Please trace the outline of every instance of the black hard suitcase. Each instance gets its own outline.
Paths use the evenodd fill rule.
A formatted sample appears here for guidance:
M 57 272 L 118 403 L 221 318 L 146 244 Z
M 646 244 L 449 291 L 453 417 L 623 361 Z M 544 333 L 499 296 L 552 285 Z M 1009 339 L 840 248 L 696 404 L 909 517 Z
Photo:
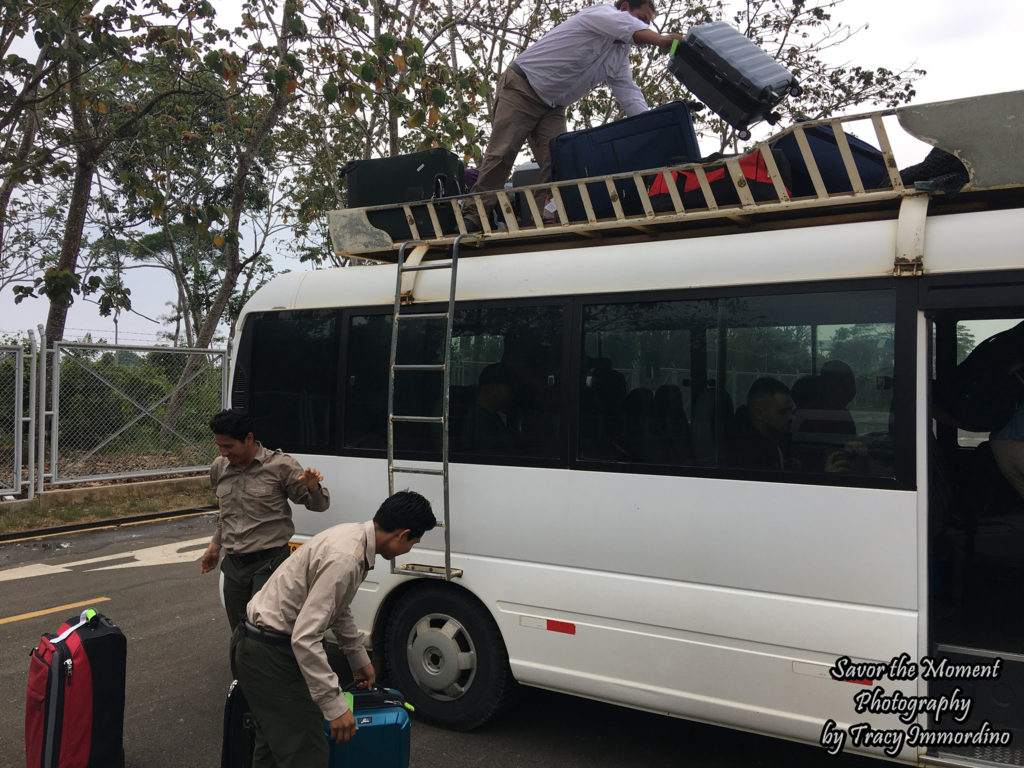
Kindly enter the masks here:
M 230 684 L 224 710 L 221 768 L 251 768 L 255 743 L 255 725 L 247 701 L 236 679 Z
M 700 152 L 688 105 L 683 102 L 671 102 L 640 114 L 593 128 L 569 132 L 551 139 L 552 178 L 559 181 L 651 169 L 692 162 L 700 158 Z M 634 180 L 627 178 L 616 182 L 615 186 L 625 214 L 634 215 L 642 213 L 642 203 Z M 605 182 L 588 183 L 587 188 L 596 217 L 603 218 L 615 215 Z M 585 209 L 578 189 L 563 186 L 561 193 L 570 221 L 586 220 Z M 644 180 L 650 184 L 653 176 Z
M 799 86 L 794 76 L 751 41 L 726 22 L 713 22 L 692 27 L 684 38 L 672 47 L 668 67 L 672 74 L 698 98 L 730 125 L 738 130 L 743 141 L 750 137 L 748 126 L 763 119 L 774 125 L 779 116 L 773 111 L 787 94 L 799 95 Z
M 31 655 L 26 701 L 25 735 L 26 765 L 36 768 L 123 768 L 125 763 L 123 745 L 127 643 L 124 634 L 109 618 L 90 609 L 65 621 L 57 634 L 45 633 Z
M 347 208 L 357 208 L 433 200 L 464 194 L 465 164 L 453 153 L 441 147 L 400 156 L 351 161 L 341 168 L 340 174 L 347 178 L 348 197 Z M 435 232 L 427 206 L 421 205 L 412 207 L 414 221 L 421 237 L 437 236 L 457 232 L 455 216 L 450 204 L 435 205 L 442 232 Z M 405 215 L 401 209 L 369 212 L 368 219 L 372 225 L 387 232 L 395 242 L 410 240 L 412 233 Z
M 511 183 L 513 189 L 532 185 L 539 183 L 540 177 L 540 166 L 534 162 L 527 162 L 513 169 L 511 176 Z M 511 201 L 512 206 L 520 225 L 533 225 L 532 213 L 526 198 L 526 193 L 517 192 Z

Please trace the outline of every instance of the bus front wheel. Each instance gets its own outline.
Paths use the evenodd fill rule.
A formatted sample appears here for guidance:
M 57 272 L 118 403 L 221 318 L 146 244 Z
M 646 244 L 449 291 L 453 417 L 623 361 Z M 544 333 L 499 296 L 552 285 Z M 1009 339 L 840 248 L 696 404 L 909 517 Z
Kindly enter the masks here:
M 470 730 L 484 724 L 504 708 L 515 685 L 502 637 L 492 617 L 475 598 L 456 587 L 435 583 L 424 583 L 413 588 L 399 600 L 388 620 L 385 633 L 385 651 L 389 682 L 403 693 L 421 719 L 432 724 L 455 730 Z

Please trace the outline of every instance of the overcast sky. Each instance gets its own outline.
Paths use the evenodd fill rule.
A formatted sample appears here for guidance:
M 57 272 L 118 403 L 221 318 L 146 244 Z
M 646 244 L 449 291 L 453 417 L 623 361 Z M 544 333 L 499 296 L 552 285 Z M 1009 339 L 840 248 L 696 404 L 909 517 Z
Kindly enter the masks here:
M 916 104 L 1024 88 L 1024 79 L 1019 62 L 1024 34 L 1024 3 L 1019 0 L 846 0 L 835 15 L 855 26 L 867 23 L 869 27 L 834 53 L 841 62 L 855 62 L 863 66 L 897 69 L 913 65 L 928 72 L 917 85 Z M 9 287 L 0 296 L 0 333 L 19 334 L 46 321 L 46 300 L 28 300 L 14 307 Z M 114 325 L 110 318 L 99 318 L 95 305 L 79 300 L 70 310 L 65 338 L 78 339 L 86 332 L 114 341 Z M 151 318 L 168 313 L 162 302 L 174 295 L 170 280 L 147 270 L 149 284 L 132 284 L 133 298 L 140 310 Z M 137 316 L 122 316 L 119 326 L 121 343 L 154 343 L 157 326 Z M 282 263 L 281 267 L 299 269 L 301 265 Z M 897 160 L 903 161 L 897 146 Z

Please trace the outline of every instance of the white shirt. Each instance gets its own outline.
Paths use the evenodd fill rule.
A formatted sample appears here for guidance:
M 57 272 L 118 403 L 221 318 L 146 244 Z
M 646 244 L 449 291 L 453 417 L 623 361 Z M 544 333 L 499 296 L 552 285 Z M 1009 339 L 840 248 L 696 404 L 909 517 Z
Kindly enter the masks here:
M 638 86 L 633 81 L 629 58 L 633 33 L 649 28 L 645 22 L 629 13 L 608 5 L 596 5 L 584 9 L 550 31 L 520 54 L 514 62 L 525 72 L 530 85 L 541 99 L 551 107 L 567 106 L 583 98 L 597 85 L 606 82 L 629 117 L 646 111 L 648 106 Z

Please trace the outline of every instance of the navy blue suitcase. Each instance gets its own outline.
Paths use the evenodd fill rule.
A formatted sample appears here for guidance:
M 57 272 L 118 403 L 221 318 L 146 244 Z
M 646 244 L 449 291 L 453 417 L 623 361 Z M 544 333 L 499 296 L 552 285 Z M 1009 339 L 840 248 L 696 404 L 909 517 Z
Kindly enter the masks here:
M 570 132 L 551 139 L 552 173 L 553 180 L 560 181 L 656 168 L 693 162 L 699 159 L 700 153 L 688 105 L 683 102 L 671 102 L 641 114 L 593 128 Z M 616 181 L 616 188 L 626 216 L 640 214 L 644 210 L 633 179 Z M 606 184 L 602 181 L 586 185 L 596 216 L 602 218 L 613 216 L 614 212 Z M 570 221 L 587 220 L 579 190 L 564 187 L 561 192 Z
M 847 193 L 852 191 L 852 186 L 831 126 L 817 126 L 804 129 L 810 150 L 828 193 Z M 890 186 L 889 176 L 882 153 L 879 149 L 846 132 L 846 138 L 859 176 L 865 190 Z M 773 149 L 781 151 L 788 161 L 792 178 L 791 197 L 814 196 L 815 192 L 811 178 L 794 133 L 789 133 L 771 145 Z
M 790 93 L 799 94 L 800 88 L 794 76 L 754 43 L 726 22 L 713 22 L 692 27 L 684 38 L 672 47 L 668 65 L 670 72 L 698 98 L 730 125 L 739 131 L 741 140 L 749 138 L 748 126 L 765 118 L 772 125 L 780 118 L 773 110 Z
M 407 768 L 410 760 L 410 732 L 411 726 L 406 703 L 402 694 L 393 689 L 376 686 L 372 690 L 348 689 L 352 696 L 352 708 L 358 730 L 350 741 L 340 744 L 329 740 L 330 749 L 329 768 Z M 325 719 L 324 727 L 329 739 L 329 724 Z

